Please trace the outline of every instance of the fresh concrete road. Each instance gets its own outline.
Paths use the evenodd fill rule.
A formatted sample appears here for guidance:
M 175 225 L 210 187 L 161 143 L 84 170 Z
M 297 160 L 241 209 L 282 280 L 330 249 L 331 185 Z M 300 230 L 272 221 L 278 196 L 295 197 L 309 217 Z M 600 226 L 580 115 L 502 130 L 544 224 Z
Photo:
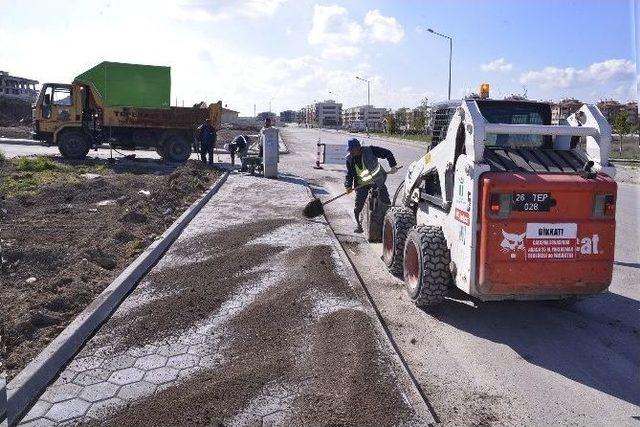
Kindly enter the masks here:
M 589 298 L 568 308 L 551 302 L 507 302 L 481 303 L 462 294 L 455 294 L 434 314 L 428 314 L 415 307 L 407 297 L 400 281 L 388 274 L 380 258 L 381 246 L 368 244 L 360 235 L 353 234 L 353 196 L 345 197 L 326 207 L 327 217 L 361 276 L 403 356 L 435 410 L 440 421 L 451 425 L 508 424 L 542 425 L 547 424 L 612 425 L 631 424 L 640 417 L 640 310 L 638 221 L 640 188 L 637 184 L 620 183 L 617 207 L 616 263 L 612 285 L 608 293 Z M 283 167 L 312 182 L 320 199 L 342 192 L 343 166 L 331 165 L 322 170 L 313 169 L 318 138 L 325 143 L 344 144 L 347 135 L 327 131 L 290 128 L 284 130 L 284 138 L 292 154 L 283 159 Z M 380 145 L 392 149 L 400 165 L 407 165 L 425 152 L 424 147 L 380 140 L 367 141 L 364 137 L 365 143 Z M 399 173 L 388 180 L 390 192 L 394 191 L 402 177 Z

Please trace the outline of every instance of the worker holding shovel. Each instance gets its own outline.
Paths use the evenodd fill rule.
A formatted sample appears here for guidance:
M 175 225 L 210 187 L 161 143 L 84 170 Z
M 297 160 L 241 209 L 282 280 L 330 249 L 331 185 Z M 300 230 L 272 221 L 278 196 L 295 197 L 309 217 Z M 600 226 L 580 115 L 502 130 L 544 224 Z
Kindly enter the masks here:
M 369 190 L 373 188 L 378 188 L 380 200 L 383 204 L 391 205 L 388 191 L 385 184 L 387 173 L 378 162 L 378 159 L 385 159 L 389 162 L 390 169 L 388 173 L 394 173 L 398 170 L 397 163 L 391 151 L 382 147 L 374 146 L 366 146 L 362 147 L 358 139 L 353 138 L 348 140 L 347 147 L 346 165 L 347 171 L 344 184 L 346 192 L 349 193 L 355 189 L 356 193 L 355 201 L 354 214 L 357 227 L 354 232 L 359 233 L 363 232 L 360 219 L 360 214 L 364 206 Z

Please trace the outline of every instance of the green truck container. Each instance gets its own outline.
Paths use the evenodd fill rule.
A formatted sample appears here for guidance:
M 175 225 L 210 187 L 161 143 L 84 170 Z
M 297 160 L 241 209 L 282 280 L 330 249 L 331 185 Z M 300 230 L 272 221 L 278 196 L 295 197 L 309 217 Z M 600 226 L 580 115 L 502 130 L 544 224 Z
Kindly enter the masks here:
M 111 62 L 105 61 L 77 76 L 75 82 L 91 85 L 102 99 L 103 105 L 109 107 L 122 106 L 140 108 L 170 108 L 171 80 L 170 67 Z

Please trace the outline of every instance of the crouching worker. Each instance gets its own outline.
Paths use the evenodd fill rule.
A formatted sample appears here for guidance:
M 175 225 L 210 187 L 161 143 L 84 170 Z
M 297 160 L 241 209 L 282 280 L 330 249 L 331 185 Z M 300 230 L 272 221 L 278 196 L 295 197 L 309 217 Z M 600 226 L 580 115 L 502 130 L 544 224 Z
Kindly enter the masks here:
M 372 146 L 366 146 L 362 147 L 360 143 L 356 138 L 348 140 L 346 162 L 347 171 L 344 185 L 347 192 L 352 192 L 355 187 L 356 191 L 354 214 L 356 223 L 356 228 L 354 232 L 359 233 L 363 232 L 360 219 L 360 214 L 364 206 L 369 190 L 377 187 L 379 190 L 380 201 L 389 205 L 391 204 L 387 188 L 385 184 L 387 174 L 378 161 L 378 159 L 386 159 L 391 169 L 388 173 L 394 173 L 398 170 L 396 161 L 391 151 L 382 147 Z

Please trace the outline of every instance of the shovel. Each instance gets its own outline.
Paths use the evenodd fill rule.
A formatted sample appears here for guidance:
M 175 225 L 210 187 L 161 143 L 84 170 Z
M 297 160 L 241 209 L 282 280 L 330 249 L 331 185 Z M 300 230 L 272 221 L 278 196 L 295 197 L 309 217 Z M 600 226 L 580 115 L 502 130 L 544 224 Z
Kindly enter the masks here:
M 324 202 L 317 198 L 308 203 L 303 210 L 303 215 L 308 218 L 313 218 L 324 214 L 324 206 L 350 193 L 350 191 L 346 191 Z M 372 184 L 363 184 L 355 187 L 352 191 L 354 191 L 360 188 L 367 186 Z M 403 166 L 400 166 L 396 169 L 399 169 Z

